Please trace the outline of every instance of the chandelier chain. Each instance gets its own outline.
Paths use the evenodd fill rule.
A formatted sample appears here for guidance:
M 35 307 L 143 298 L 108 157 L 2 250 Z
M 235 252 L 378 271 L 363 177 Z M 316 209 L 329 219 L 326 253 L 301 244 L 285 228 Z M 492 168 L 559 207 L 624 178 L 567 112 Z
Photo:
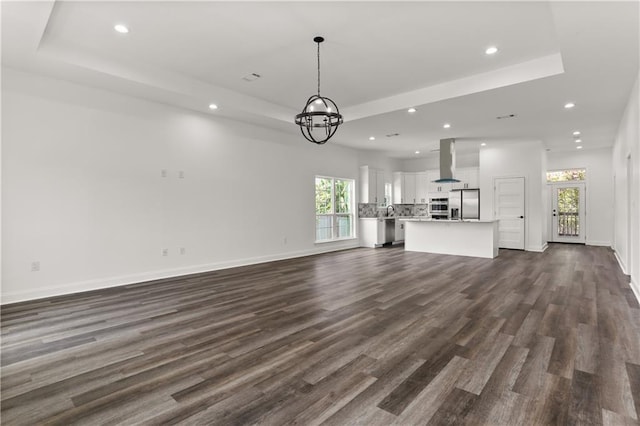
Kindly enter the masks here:
M 320 97 L 320 42 L 317 42 L 317 60 L 318 80 L 318 97 Z

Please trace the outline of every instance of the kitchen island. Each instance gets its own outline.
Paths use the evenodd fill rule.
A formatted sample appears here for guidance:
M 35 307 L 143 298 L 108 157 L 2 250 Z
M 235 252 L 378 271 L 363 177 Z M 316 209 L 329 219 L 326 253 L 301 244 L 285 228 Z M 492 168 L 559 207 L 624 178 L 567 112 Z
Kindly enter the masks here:
M 454 255 L 490 258 L 498 257 L 498 220 L 440 220 L 420 218 L 399 219 L 405 223 L 405 250 L 423 252 Z

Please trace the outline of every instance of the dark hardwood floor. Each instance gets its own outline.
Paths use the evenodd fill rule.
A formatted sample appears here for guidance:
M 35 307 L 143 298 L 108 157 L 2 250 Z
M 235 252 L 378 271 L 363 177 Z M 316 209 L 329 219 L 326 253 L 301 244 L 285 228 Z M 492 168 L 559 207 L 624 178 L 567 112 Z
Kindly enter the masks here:
M 1 424 L 175 424 L 329 424 L 403 424 L 535 425 L 552 424 L 636 424 L 640 409 L 640 309 L 609 248 L 553 244 L 544 254 L 503 250 L 494 260 L 407 252 L 400 248 L 351 250 L 4 306 L 2 310 Z

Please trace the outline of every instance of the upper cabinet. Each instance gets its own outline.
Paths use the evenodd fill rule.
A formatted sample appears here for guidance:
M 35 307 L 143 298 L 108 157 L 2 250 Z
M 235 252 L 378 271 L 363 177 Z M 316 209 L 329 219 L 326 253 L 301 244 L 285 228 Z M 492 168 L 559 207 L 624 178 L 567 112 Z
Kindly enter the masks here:
M 399 172 L 395 172 L 393 175 L 393 180 L 394 184 L 393 189 L 393 204 L 423 204 L 427 203 L 428 193 L 428 180 L 426 172 L 417 173 Z
M 428 181 L 428 192 L 449 192 L 452 188 L 452 183 L 439 183 L 434 181 L 440 179 L 440 174 L 439 170 L 431 170 L 426 172 Z
M 416 180 L 415 203 L 418 204 L 426 204 L 428 201 L 428 195 L 430 186 L 429 183 L 429 177 L 427 172 L 415 173 Z
M 393 204 L 414 204 L 416 197 L 416 173 L 393 172 Z
M 438 198 L 434 195 L 430 196 L 429 193 L 447 193 L 453 189 L 457 189 L 478 188 L 478 167 L 474 168 L 461 168 L 456 170 L 455 177 L 461 182 L 451 183 L 436 183 L 435 180 L 439 179 L 440 175 L 439 170 L 431 170 L 419 173 L 397 172 L 393 172 L 393 204 L 427 204 L 429 198 Z
M 478 166 L 473 168 L 468 168 L 467 171 L 467 180 L 468 186 L 464 189 L 468 188 L 475 189 L 479 188 L 479 170 Z
M 379 205 L 385 205 L 385 186 L 384 171 L 372 168 L 368 166 L 360 166 L 360 202 L 365 203 L 375 203 Z
M 438 170 L 433 170 L 427 171 L 429 192 L 447 192 L 453 189 L 459 189 L 478 188 L 478 177 L 479 171 L 477 167 L 473 167 L 471 168 L 460 168 L 456 169 L 455 176 L 460 182 L 450 183 L 436 183 L 435 180 L 439 179 L 440 174 Z

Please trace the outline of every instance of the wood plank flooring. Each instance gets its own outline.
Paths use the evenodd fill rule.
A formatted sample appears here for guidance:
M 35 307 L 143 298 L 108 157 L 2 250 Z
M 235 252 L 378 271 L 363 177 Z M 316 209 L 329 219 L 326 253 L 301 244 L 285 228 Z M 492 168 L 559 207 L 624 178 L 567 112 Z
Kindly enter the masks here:
M 581 424 L 586 425 L 638 424 L 640 409 L 640 309 L 609 248 L 553 244 L 544 254 L 503 250 L 495 260 L 406 252 L 401 248 L 357 249 L 4 306 L 1 311 L 1 420 L 6 425 L 67 424 L 197 424 L 412 425 L 416 424 L 507 425 Z

